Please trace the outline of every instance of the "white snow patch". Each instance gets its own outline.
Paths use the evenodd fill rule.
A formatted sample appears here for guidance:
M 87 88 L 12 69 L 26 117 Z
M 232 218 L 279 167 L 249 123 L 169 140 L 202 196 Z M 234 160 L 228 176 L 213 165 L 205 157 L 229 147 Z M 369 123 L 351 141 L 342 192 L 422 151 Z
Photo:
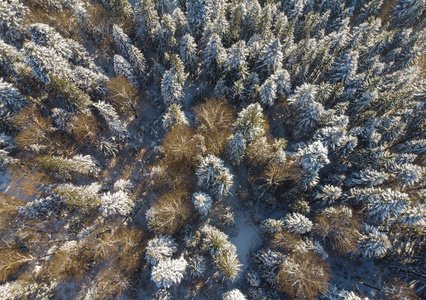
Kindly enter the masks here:
M 237 247 L 237 251 L 238 257 L 242 264 L 242 271 L 248 268 L 248 263 L 250 255 L 250 251 L 258 247 L 262 244 L 262 240 L 259 234 L 259 230 L 257 226 L 253 224 L 251 218 L 241 211 L 236 211 L 235 216 L 235 220 L 237 232 L 238 232 L 236 236 L 230 238 L 231 243 Z

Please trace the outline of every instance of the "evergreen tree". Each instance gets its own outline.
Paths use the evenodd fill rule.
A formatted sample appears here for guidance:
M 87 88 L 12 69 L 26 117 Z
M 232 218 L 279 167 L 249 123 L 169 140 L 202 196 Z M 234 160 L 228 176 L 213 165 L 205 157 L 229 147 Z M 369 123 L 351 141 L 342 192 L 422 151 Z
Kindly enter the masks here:
M 222 300 L 246 300 L 246 298 L 238 289 L 234 289 L 232 290 L 227 292 L 222 295 Z
M 208 81 L 213 81 L 220 76 L 222 72 L 222 68 L 227 56 L 226 55 L 226 51 L 223 47 L 222 42 L 219 36 L 214 32 L 209 39 L 206 46 L 202 51 L 202 70 L 206 75 Z
M 135 24 L 137 35 L 138 40 L 141 45 L 147 50 L 151 49 L 156 47 L 157 43 L 157 38 L 160 32 L 161 28 L 160 24 L 160 20 L 153 0 L 139 0 L 136 4 L 134 11 L 135 11 Z
M 172 104 L 182 104 L 184 96 L 183 87 L 179 82 L 177 77 L 173 71 L 169 70 L 164 74 L 163 79 L 161 85 L 161 94 L 166 105 L 169 106 Z
M 267 79 L 260 88 L 259 92 L 260 96 L 260 100 L 264 105 L 268 106 L 272 106 L 275 102 L 276 96 L 277 87 L 273 79 Z
M 168 109 L 166 113 L 163 117 L 163 127 L 167 130 L 176 125 L 189 125 L 189 123 L 180 105 L 178 104 L 171 104 L 168 108 Z
M 19 0 L 4 1 L 6 0 L 0 2 L 0 39 L 1 39 L 10 44 L 15 46 L 20 47 L 22 43 L 26 33 L 27 28 L 24 23 L 24 18 L 28 15 L 29 11 L 28 7 L 22 4 Z
M 206 25 L 209 21 L 211 17 L 212 13 L 212 7 L 213 3 L 209 0 L 187 0 L 186 4 L 187 12 L 187 18 L 190 29 L 192 34 L 196 40 L 199 40 L 203 32 Z
M 258 58 L 255 63 L 255 67 L 259 74 L 265 78 L 273 74 L 278 71 L 282 68 L 282 64 L 283 56 L 282 47 L 280 41 L 276 39 L 265 45 L 262 49 L 260 53 Z
M 175 240 L 171 237 L 167 235 L 159 235 L 148 241 L 146 249 L 145 259 L 152 265 L 155 266 L 161 261 L 165 259 L 170 258 L 177 250 L 177 244 Z
M 228 194 L 229 194 L 233 184 L 233 175 L 229 171 L 229 169 L 225 167 L 222 160 L 210 154 L 202 160 L 196 172 L 198 179 L 198 184 L 206 189 L 211 188 L 214 194 L 219 198 Z
M 318 174 L 320 169 L 329 163 L 327 155 L 328 152 L 321 142 L 317 141 L 312 143 L 301 149 L 296 153 L 297 160 L 304 173 L 300 181 L 299 180 L 299 184 L 304 190 L 311 187 L 318 183 Z
M 115 54 L 117 55 L 114 55 L 114 71 L 117 76 L 121 76 L 125 77 L 136 87 L 138 86 L 138 82 L 137 78 L 133 72 L 133 69 L 129 62 L 123 57 L 119 55 Z
M 295 126 L 294 131 L 295 136 L 299 138 L 302 137 L 316 129 L 324 113 L 324 108 L 322 104 L 317 101 L 317 87 L 314 85 L 308 84 L 304 84 L 301 86 L 297 87 L 294 94 L 288 98 L 288 100 L 292 114 L 292 123 Z
M 345 83 L 349 80 L 355 75 L 357 69 L 358 59 L 358 52 L 354 51 L 350 51 L 352 52 L 346 53 L 338 58 L 330 72 L 331 83 L 335 83 L 340 82 Z
M 166 258 L 159 261 L 159 263 L 152 268 L 151 279 L 156 283 L 157 287 L 167 289 L 171 287 L 172 285 L 179 284 L 183 278 L 186 268 L 188 264 L 186 260 L 182 257 L 178 259 L 174 259 Z
M 288 215 L 287 215 L 285 219 L 285 226 L 290 232 L 298 234 L 303 234 L 311 231 L 313 225 L 311 221 L 300 213 L 293 213 Z
M 394 26 L 399 27 L 409 27 L 413 26 L 416 22 L 421 17 L 423 12 L 425 9 L 425 0 L 398 0 L 395 6 L 392 17 L 393 17 Z
M 230 78 L 237 79 L 245 79 L 248 74 L 248 70 L 246 60 L 248 53 L 245 43 L 242 39 L 236 43 L 228 50 L 228 54 L 226 59 L 224 63 L 224 71 Z
M 127 193 L 123 191 L 119 191 L 112 194 L 109 191 L 101 196 L 101 203 L 100 210 L 104 216 L 108 216 L 119 215 L 123 216 L 127 216 L 131 211 L 133 209 L 134 203 Z
M 24 97 L 13 85 L 6 82 L 5 83 L 1 77 L 0 79 L 0 117 L 12 116 L 17 113 L 22 109 L 28 104 L 27 100 Z
M 360 244 L 358 246 L 358 253 L 367 259 L 379 258 L 383 257 L 391 246 L 390 242 L 386 234 L 379 231 L 376 227 L 366 225 L 365 229 L 367 235 L 363 236 L 360 240 Z
M 198 59 L 197 54 L 197 46 L 195 42 L 193 37 L 189 34 L 186 34 L 181 38 L 179 50 L 179 55 L 181 58 L 184 64 L 186 69 L 192 74 L 190 75 L 195 75 L 197 67 L 197 63 Z
M 265 134 L 266 132 L 266 121 L 263 115 L 263 111 L 261 107 L 258 103 L 253 103 L 255 104 L 251 104 L 244 109 L 239 112 L 237 119 L 234 125 L 234 129 L 236 133 L 240 133 L 246 140 L 248 142 L 250 142 Z
M 100 197 L 99 193 L 101 189 L 101 185 L 98 183 L 92 183 L 91 185 L 83 186 L 78 186 L 71 184 L 64 184 L 60 185 L 53 189 L 53 192 L 57 195 L 62 197 L 66 199 L 66 204 L 72 207 L 92 208 L 96 208 L 101 204 Z
M 237 135 L 233 135 L 229 138 L 228 151 L 228 155 L 230 160 L 233 164 L 238 165 L 240 164 L 243 158 L 244 152 L 245 154 L 246 145 L 246 141 L 243 135 L 239 133 L 235 134 Z
M 207 216 L 211 208 L 213 202 L 212 201 L 211 197 L 207 194 L 200 192 L 196 192 L 198 193 L 194 193 L 192 200 L 193 203 L 196 210 L 203 216 Z

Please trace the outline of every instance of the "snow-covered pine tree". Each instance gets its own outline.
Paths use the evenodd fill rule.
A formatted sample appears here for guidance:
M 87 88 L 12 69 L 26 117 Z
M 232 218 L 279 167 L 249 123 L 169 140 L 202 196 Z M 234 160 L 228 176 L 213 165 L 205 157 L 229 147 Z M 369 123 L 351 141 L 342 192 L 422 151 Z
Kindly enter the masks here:
M 99 176 L 100 170 L 98 163 L 92 156 L 88 155 L 83 156 L 81 155 L 76 155 L 71 158 L 67 158 L 59 156 L 50 156 L 46 155 L 44 156 L 40 156 L 35 159 L 36 164 L 40 169 L 50 173 L 56 173 L 61 175 L 65 177 L 69 177 L 69 172 L 73 172 L 87 176 L 95 177 L 95 178 Z
M 294 134 L 298 139 L 306 135 L 315 130 L 321 120 L 321 118 L 324 114 L 324 108 L 322 104 L 317 101 L 317 86 L 315 85 L 305 83 L 301 86 L 297 87 L 294 94 L 288 98 L 288 102 L 290 105 L 290 110 L 292 118 L 290 118 L 292 123 L 294 127 Z
M 25 43 L 23 49 L 24 54 L 26 58 L 25 60 L 25 64 L 32 67 L 32 71 L 36 78 L 46 85 L 50 84 L 51 80 L 50 81 L 49 75 L 53 75 L 57 76 L 62 79 L 68 79 L 73 81 L 74 77 L 71 70 L 71 64 L 62 57 L 58 55 L 56 51 L 48 47 L 41 46 L 31 41 Z
M 160 24 L 160 20 L 153 0 L 139 0 L 136 4 L 134 11 L 135 13 L 135 20 L 136 34 L 139 44 L 143 46 L 145 50 L 151 50 L 155 48 L 158 42 L 157 38 L 160 32 L 161 28 Z
M 382 258 L 387 252 L 391 248 L 391 244 L 386 234 L 379 231 L 376 227 L 365 225 L 365 229 L 366 233 L 360 240 L 357 251 L 360 255 L 367 259 Z
M 304 234 L 310 232 L 312 228 L 313 224 L 308 218 L 303 215 L 299 213 L 291 213 L 293 214 L 288 214 L 285 219 L 285 226 L 290 232 L 298 234 Z
M 260 87 L 259 93 L 260 95 L 260 101 L 266 106 L 270 106 L 274 105 L 276 98 L 277 91 L 277 87 L 274 80 L 272 78 L 268 78 Z
M 117 24 L 113 24 L 112 29 L 113 38 L 119 54 L 124 57 L 128 58 L 128 54 L 130 49 L 130 44 L 131 46 L 132 42 L 128 36 L 124 32 Z
M 101 203 L 100 210 L 103 215 L 108 216 L 112 216 L 117 215 L 126 216 L 133 210 L 134 202 L 129 196 L 126 192 L 120 190 L 114 193 L 113 194 L 109 192 L 105 193 L 101 196 Z
M 338 57 L 330 71 L 330 79 L 331 83 L 335 83 L 340 82 L 345 83 L 349 80 L 356 74 L 358 63 L 358 59 L 359 55 L 357 51 L 350 51 Z
M 114 57 L 113 61 L 114 65 L 114 71 L 117 76 L 122 76 L 126 77 L 136 88 L 138 85 L 138 81 L 136 76 L 133 71 L 133 69 L 131 65 L 125 58 L 120 55 L 116 54 Z
M 101 185 L 98 183 L 93 183 L 90 185 L 82 186 L 78 186 L 71 184 L 65 184 L 59 185 L 53 189 L 53 193 L 66 199 L 66 204 L 72 207 L 93 208 L 97 208 L 101 204 L 99 192 L 101 189 Z
M 159 235 L 148 241 L 146 249 L 145 260 L 146 258 L 147 262 L 154 266 L 164 259 L 169 258 L 177 251 L 177 244 L 175 240 L 171 236 L 165 235 Z
M 24 22 L 24 18 L 28 15 L 29 11 L 28 7 L 24 5 L 21 1 L 16 0 L 6 1 L 4 0 L 0 2 L 0 39 L 1 39 L 10 44 L 19 47 L 21 46 L 24 39 L 26 33 L 27 27 Z
M 200 39 L 206 25 L 209 21 L 211 17 L 212 13 L 212 6 L 213 4 L 211 0 L 187 0 L 186 6 L 187 10 L 187 18 L 190 29 L 192 34 L 197 41 Z
M 265 134 L 266 132 L 266 121 L 263 115 L 263 110 L 259 103 L 254 103 L 239 111 L 237 119 L 234 125 L 234 131 L 241 134 L 245 138 L 247 142 L 250 142 Z
M 173 51 L 176 46 L 177 42 L 175 37 L 174 37 L 176 29 L 176 24 L 175 26 L 174 20 L 171 15 L 167 14 L 165 14 L 162 18 L 160 24 L 161 24 L 161 28 L 159 37 L 159 41 L 157 51 L 163 55 L 165 53 L 171 51 Z
M 181 57 L 183 64 L 184 62 L 185 67 L 190 73 L 193 77 L 195 75 L 197 68 L 198 57 L 197 56 L 197 44 L 196 44 L 194 39 L 191 35 L 187 33 L 181 38 L 179 48 L 179 56 Z
M 211 198 L 208 194 L 201 192 L 197 192 L 193 194 L 192 201 L 196 210 L 203 216 L 207 216 L 211 208 L 213 202 Z
M 323 145 L 320 141 L 316 141 L 299 150 L 296 154 L 297 161 L 303 171 L 303 174 L 299 184 L 303 189 L 307 189 L 317 184 L 318 182 L 318 174 L 320 169 L 330 162 L 327 156 L 328 151 Z
M 182 107 L 178 104 L 173 103 L 169 106 L 166 113 L 163 117 L 163 121 L 162 119 L 164 129 L 169 130 L 172 126 L 177 125 L 189 125 L 189 123 L 183 111 L 182 112 Z
M 246 59 L 248 55 L 248 50 L 244 41 L 245 40 L 241 40 L 236 43 L 228 50 L 228 54 L 226 59 L 224 63 L 224 70 L 225 74 L 234 80 L 239 79 L 245 79 L 248 74 L 248 69 Z
M 206 76 L 208 81 L 212 82 L 216 80 L 222 73 L 222 68 L 227 56 L 226 51 L 223 46 L 221 39 L 219 35 L 214 32 L 210 37 L 205 47 L 202 51 L 202 69 Z
M 412 26 L 418 21 L 422 14 L 425 9 L 425 0 L 398 0 L 394 8 L 392 18 L 393 16 L 393 25 L 397 27 L 403 27 L 407 28 Z
M 208 156 L 202 159 L 199 166 L 196 171 L 198 179 L 198 184 L 203 187 L 212 189 L 213 193 L 219 198 L 228 194 L 229 194 L 233 184 L 233 176 L 230 172 L 228 168 L 225 167 L 223 161 L 219 158 L 213 155 L 209 154 Z
M 237 289 L 234 289 L 227 292 L 222 295 L 222 300 L 245 300 L 247 299 L 241 291 Z
M 276 39 L 265 45 L 260 52 L 259 56 L 255 62 L 255 69 L 262 79 L 266 78 L 280 70 L 282 66 L 283 55 L 282 48 L 280 41 Z
M 230 136 L 229 140 L 228 149 L 228 156 L 231 162 L 235 165 L 239 165 L 241 162 L 243 158 L 245 152 L 246 146 L 246 141 L 243 135 L 239 133 L 236 134 L 231 136 Z
M 183 280 L 184 273 L 188 264 L 186 260 L 182 256 L 178 259 L 174 259 L 166 258 L 159 261 L 159 263 L 152 268 L 151 278 L 159 288 L 169 289 L 172 286 L 181 282 L 182 278 Z
M 172 104 L 182 104 L 184 99 L 184 97 L 183 86 L 180 84 L 178 79 L 176 75 L 172 70 L 169 70 L 164 73 L 163 79 L 161 83 L 161 94 L 166 105 L 166 106 L 170 106 Z
M 22 94 L 13 85 L 9 83 L 4 81 L 0 77 L 0 117 L 2 118 L 7 116 L 10 117 L 16 114 L 28 104 L 28 102 Z

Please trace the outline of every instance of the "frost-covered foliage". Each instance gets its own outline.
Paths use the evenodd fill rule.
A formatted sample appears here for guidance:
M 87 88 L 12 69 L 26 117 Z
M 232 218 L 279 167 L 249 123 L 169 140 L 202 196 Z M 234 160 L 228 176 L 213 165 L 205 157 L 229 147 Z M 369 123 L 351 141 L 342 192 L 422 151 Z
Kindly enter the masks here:
M 3 117 L 7 115 L 13 115 L 18 112 L 28 104 L 26 99 L 13 85 L 9 83 L 4 81 L 0 77 L 0 116 Z
M 175 240 L 171 237 L 166 235 L 161 235 L 153 238 L 154 239 L 149 240 L 146 249 L 145 260 L 146 258 L 147 262 L 154 266 L 164 259 L 169 258 L 177 251 L 177 244 Z
M 177 125 L 189 125 L 189 123 L 182 109 L 181 105 L 174 103 L 168 107 L 167 111 L 163 117 L 162 122 L 163 122 L 163 126 L 166 130 L 171 128 L 172 126 Z
M 138 86 L 138 80 L 135 74 L 134 73 L 133 68 L 129 62 L 123 57 L 117 54 L 116 54 L 113 61 L 114 71 L 117 76 L 121 76 L 125 77 L 130 81 L 132 85 L 137 86 Z
M 189 258 L 189 263 L 188 268 L 189 266 L 189 272 L 192 277 L 198 277 L 202 275 L 206 270 L 206 261 L 204 256 L 198 255 L 197 254 L 194 256 Z
M 366 225 L 365 229 L 366 233 L 360 240 L 357 251 L 362 256 L 367 259 L 372 259 L 379 258 L 383 257 L 391 246 L 391 244 L 386 234 L 382 232 L 380 232 L 377 228 L 372 226 Z
M 134 186 L 130 180 L 120 179 L 114 183 L 114 190 L 117 191 L 123 191 L 128 192 L 132 191 L 132 190 Z
M 173 104 L 182 104 L 184 96 L 183 87 L 179 82 L 177 77 L 175 73 L 169 70 L 165 72 L 161 83 L 161 94 L 166 105 L 169 106 Z
M 328 151 L 323 145 L 320 141 L 316 141 L 299 150 L 296 154 L 297 159 L 299 164 L 304 172 L 300 182 L 301 187 L 305 189 L 309 188 L 317 184 L 318 180 L 318 174 L 321 168 L 328 164 L 329 160 L 327 155 Z
M 313 224 L 308 218 L 303 215 L 299 213 L 291 213 L 293 214 L 288 214 L 285 219 L 285 226 L 289 231 L 294 233 L 301 234 L 307 233 L 311 231 Z
M 319 298 L 322 300 L 366 300 L 370 299 L 366 297 L 361 297 L 357 295 L 352 291 L 348 291 L 343 289 L 340 289 L 333 285 L 326 294 L 323 295 Z
M 318 100 L 318 88 L 316 85 L 304 83 L 304 84 L 296 88 L 295 93 L 288 98 L 288 102 L 292 113 L 291 123 L 294 127 L 294 133 L 297 138 L 300 138 L 305 136 L 316 129 L 320 122 L 325 112 L 322 104 Z
M 248 106 L 239 112 L 237 119 L 234 125 L 235 132 L 241 134 L 246 140 L 246 141 L 250 142 L 265 134 L 266 122 L 263 115 L 263 111 L 259 103 L 253 103 Z
M 21 1 L 17 0 L 2 0 L 0 3 L 0 39 L 12 44 L 17 44 L 17 46 L 21 42 L 25 35 L 26 27 L 24 23 L 24 19 L 27 15 L 29 10 Z
M 264 278 L 269 284 L 276 285 L 277 281 L 278 270 L 285 257 L 281 252 L 272 251 L 270 248 L 266 250 L 261 250 L 253 255 L 253 259 L 258 265 L 260 269 L 262 278 Z
M 69 176 L 68 172 L 73 172 L 87 176 L 96 177 L 100 174 L 100 168 L 98 163 L 93 157 L 89 155 L 84 155 L 78 154 L 71 158 L 67 158 L 56 156 L 42 156 L 37 158 L 36 161 L 39 167 L 44 170 L 49 170 L 65 176 Z
M 211 198 L 208 194 L 200 192 L 194 193 L 194 194 L 192 198 L 192 201 L 196 210 L 203 216 L 207 216 L 211 208 L 213 202 Z
M 234 165 L 238 165 L 241 163 L 246 147 L 246 141 L 244 137 L 241 133 L 237 133 L 237 134 L 230 136 L 228 146 L 228 155 L 230 160 Z
M 264 105 L 268 106 L 272 106 L 274 103 L 276 98 L 277 88 L 276 83 L 271 79 L 267 79 L 260 88 L 259 92 L 260 94 L 260 100 Z
M 393 13 L 393 18 L 395 26 L 402 27 L 408 27 L 413 25 L 420 18 L 422 14 L 425 9 L 426 4 L 424 0 L 399 0 L 396 4 Z
M 184 273 L 188 264 L 186 260 L 182 256 L 178 259 L 174 259 L 166 258 L 160 261 L 157 265 L 153 266 L 151 276 L 152 281 L 154 281 L 157 287 L 167 289 L 176 284 L 180 283 L 184 275 Z
M 316 199 L 318 199 L 325 203 L 331 204 L 332 203 L 339 199 L 342 194 L 342 189 L 338 187 L 330 185 L 325 185 L 320 193 L 316 195 Z
M 225 196 L 229 194 L 233 184 L 233 176 L 230 172 L 228 168 L 225 167 L 223 161 L 219 158 L 210 154 L 203 159 L 197 169 L 196 174 L 198 178 L 198 184 L 206 189 L 211 188 L 214 194 L 218 197 Z
M 285 224 L 283 220 L 279 219 L 267 219 L 263 221 L 262 220 L 260 227 L 261 230 L 267 234 L 272 235 L 278 232 L 281 232 L 285 226 Z
M 120 190 L 112 194 L 111 192 L 104 193 L 101 197 L 101 203 L 100 210 L 103 215 L 108 216 L 119 215 L 126 216 L 130 213 L 134 206 L 134 202 L 125 191 Z
M 204 225 L 200 230 L 203 238 L 202 241 L 203 242 L 202 249 L 208 252 L 212 257 L 219 274 L 221 276 L 225 279 L 229 280 L 232 282 L 237 278 L 240 271 L 242 265 L 239 260 L 236 251 L 236 247 L 232 243 L 228 241 L 228 236 L 224 233 L 215 227 L 208 225 Z
M 238 289 L 234 289 L 232 290 L 227 292 L 222 295 L 222 300 L 245 300 L 247 299 L 243 293 L 239 290 Z
M 58 55 L 56 51 L 51 48 L 43 46 L 38 45 L 31 41 L 25 43 L 23 49 L 25 56 L 25 64 L 32 67 L 32 71 L 36 78 L 45 84 L 50 84 L 51 80 L 49 76 L 53 75 L 65 79 L 73 80 L 74 76 L 71 70 L 71 66 L 69 62 L 59 55 Z
M 113 135 L 120 141 L 125 141 L 128 137 L 129 135 L 127 130 L 120 120 L 117 112 L 113 106 L 103 101 L 99 101 L 99 102 L 93 104 L 99 111 L 105 120 L 106 120 L 110 130 Z
M 72 184 L 66 184 L 60 185 L 53 189 L 54 193 L 66 199 L 66 203 L 71 206 L 83 207 L 87 207 L 89 208 L 94 207 L 98 207 L 100 204 L 100 197 L 99 192 L 101 189 L 101 185 L 98 183 L 92 183 L 91 185 L 85 186 L 76 186 Z
M 43 198 L 38 198 L 35 200 L 28 203 L 24 206 L 18 208 L 18 213 L 24 217 L 29 219 L 33 219 L 42 217 L 46 217 L 46 218 L 58 216 L 61 212 L 63 208 L 63 201 L 55 197 L 49 196 Z

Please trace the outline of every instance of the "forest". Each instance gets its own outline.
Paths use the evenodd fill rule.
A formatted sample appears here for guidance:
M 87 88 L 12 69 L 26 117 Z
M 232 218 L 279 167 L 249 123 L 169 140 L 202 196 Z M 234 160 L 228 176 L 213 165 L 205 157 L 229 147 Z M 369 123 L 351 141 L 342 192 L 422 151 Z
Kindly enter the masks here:
M 0 300 L 36 299 L 144 299 L 161 300 L 200 299 L 245 300 L 302 299 L 312 300 L 426 299 L 426 0 L 0 0 Z

